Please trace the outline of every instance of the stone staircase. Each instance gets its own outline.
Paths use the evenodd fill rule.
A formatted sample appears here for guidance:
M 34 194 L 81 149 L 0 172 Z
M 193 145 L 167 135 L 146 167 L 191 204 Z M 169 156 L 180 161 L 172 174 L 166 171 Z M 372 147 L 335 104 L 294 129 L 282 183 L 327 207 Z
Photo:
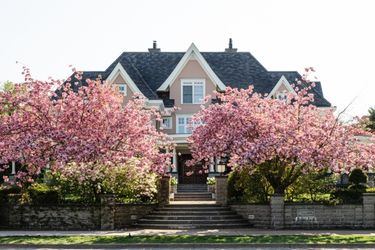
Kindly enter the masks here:
M 171 204 L 159 208 L 140 220 L 134 226 L 142 228 L 159 229 L 211 229 L 234 228 L 243 228 L 251 225 L 239 215 L 232 211 L 229 207 L 207 204 L 198 204 L 194 205 L 184 204 Z
M 177 193 L 181 193 L 198 192 L 207 192 L 207 185 L 205 184 L 178 184 L 177 187 Z
M 160 207 L 138 221 L 134 226 L 142 228 L 159 229 L 194 229 L 196 228 L 203 229 L 240 228 L 249 227 L 249 223 L 240 216 L 225 206 L 216 205 L 212 197 L 212 193 L 207 192 L 207 185 L 199 184 L 200 185 L 184 184 L 179 184 L 177 188 L 177 192 L 174 196 L 174 200 L 171 204 Z

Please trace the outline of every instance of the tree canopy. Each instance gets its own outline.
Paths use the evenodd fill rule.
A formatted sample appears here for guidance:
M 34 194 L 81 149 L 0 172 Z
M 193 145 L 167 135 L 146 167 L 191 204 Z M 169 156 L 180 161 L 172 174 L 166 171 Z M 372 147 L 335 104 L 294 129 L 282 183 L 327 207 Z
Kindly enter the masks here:
M 189 140 L 192 149 L 193 159 L 192 163 L 202 161 L 207 164 L 214 158 L 227 158 L 229 167 L 238 167 L 249 166 L 262 172 L 277 193 L 281 193 L 302 174 L 328 168 L 334 172 L 348 171 L 353 167 L 359 167 L 365 169 L 375 165 L 375 148 L 373 144 L 360 144 L 355 137 L 356 128 L 342 124 L 334 117 L 332 109 L 322 110 L 311 104 L 314 96 L 310 93 L 315 84 L 302 80 L 297 83 L 294 87 L 297 94 L 289 94 L 286 102 L 264 96 L 253 92 L 253 87 L 241 90 L 229 88 L 223 93 L 215 93 L 220 101 L 203 109 L 194 117 L 194 121 L 204 124 L 195 129 Z
M 145 109 L 144 100 L 140 97 L 133 100 L 124 105 L 122 96 L 112 87 L 108 84 L 103 84 L 98 80 L 87 80 L 85 86 L 80 87 L 78 91 L 73 91 L 72 85 L 78 83 L 53 80 L 43 81 L 32 79 L 29 69 L 24 69 L 25 80 L 23 84 L 14 84 L 17 96 L 8 91 L 0 92 L 0 113 L 14 111 L 8 115 L 0 116 L 0 165 L 15 161 L 24 165 L 16 174 L 16 179 L 18 183 L 32 182 L 34 177 L 38 175 L 45 169 L 63 169 L 68 163 L 80 167 L 79 175 L 96 176 L 96 168 L 91 166 L 101 165 L 110 166 L 118 164 L 125 165 L 129 162 L 140 170 L 164 173 L 165 167 L 169 164 L 170 154 L 166 153 L 171 145 L 165 134 L 158 132 L 151 121 L 159 116 L 154 110 Z M 75 72 L 75 79 L 81 79 L 80 72 Z M 56 88 L 63 90 L 58 97 Z M 82 167 L 83 164 L 92 167 Z

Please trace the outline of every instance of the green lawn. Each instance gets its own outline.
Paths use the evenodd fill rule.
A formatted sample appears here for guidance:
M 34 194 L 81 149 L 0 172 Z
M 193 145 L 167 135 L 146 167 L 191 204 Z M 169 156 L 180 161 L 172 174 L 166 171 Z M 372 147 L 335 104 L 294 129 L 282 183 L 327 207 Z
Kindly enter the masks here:
M 300 243 L 315 244 L 336 243 L 340 244 L 363 243 L 375 243 L 375 236 L 363 235 L 285 235 L 279 236 L 275 235 L 269 236 L 199 236 L 178 235 L 174 236 L 103 236 L 18 236 L 0 237 L 0 244 L 113 244 L 136 243 Z

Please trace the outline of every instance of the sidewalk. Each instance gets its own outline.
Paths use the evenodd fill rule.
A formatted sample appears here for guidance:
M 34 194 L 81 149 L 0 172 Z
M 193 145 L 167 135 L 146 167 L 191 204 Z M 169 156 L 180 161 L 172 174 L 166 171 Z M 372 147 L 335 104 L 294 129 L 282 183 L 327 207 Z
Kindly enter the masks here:
M 0 237 L 5 236 L 128 236 L 129 234 L 133 236 L 142 235 L 191 235 L 200 236 L 213 235 L 222 236 L 229 235 L 227 236 L 265 235 L 329 235 L 333 234 L 338 235 L 349 235 L 351 234 L 375 236 L 375 230 L 278 230 L 256 229 L 204 229 L 182 230 L 171 230 L 143 229 L 128 229 L 126 230 L 104 231 L 24 231 L 0 230 Z

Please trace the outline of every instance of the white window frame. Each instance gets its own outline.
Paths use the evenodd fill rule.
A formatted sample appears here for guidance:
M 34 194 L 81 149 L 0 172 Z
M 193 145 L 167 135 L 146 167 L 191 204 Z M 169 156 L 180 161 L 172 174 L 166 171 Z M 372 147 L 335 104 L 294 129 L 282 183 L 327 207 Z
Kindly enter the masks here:
M 127 96 L 127 85 L 123 83 L 124 84 L 116 84 L 118 85 L 118 89 L 119 93 L 125 96 Z M 121 92 L 120 87 L 124 87 L 124 91 L 122 91 Z
M 202 104 L 204 103 L 204 99 L 206 95 L 205 90 L 206 90 L 205 85 L 205 79 L 181 79 L 181 104 Z M 194 102 L 194 85 L 198 84 L 196 83 L 202 83 L 203 87 L 203 96 L 201 101 L 199 102 Z M 185 86 L 192 86 L 192 103 L 184 103 L 183 98 L 183 87 Z
M 189 128 L 187 127 L 188 125 L 187 120 L 189 117 L 192 121 L 193 117 L 193 114 L 185 114 L 183 115 L 176 115 L 176 124 L 175 122 L 176 128 L 176 134 L 191 134 L 195 127 L 202 125 L 201 123 L 197 124 L 199 123 L 192 124 L 192 127 L 190 128 L 191 132 L 188 132 Z M 181 133 L 179 130 L 178 132 L 179 126 L 179 118 L 184 118 L 184 125 L 185 123 L 184 131 Z
M 176 134 L 192 134 L 188 132 L 188 128 L 187 125 L 188 127 L 187 120 L 188 118 L 192 119 L 192 115 L 177 115 L 176 118 Z M 179 131 L 179 119 L 182 118 L 184 119 L 184 126 L 185 124 L 183 132 Z
M 164 130 L 165 129 L 172 129 L 172 117 L 168 116 L 170 117 L 162 117 L 162 124 L 161 124 Z M 167 128 L 164 123 L 164 122 L 165 118 L 167 120 L 169 120 L 169 125 Z

